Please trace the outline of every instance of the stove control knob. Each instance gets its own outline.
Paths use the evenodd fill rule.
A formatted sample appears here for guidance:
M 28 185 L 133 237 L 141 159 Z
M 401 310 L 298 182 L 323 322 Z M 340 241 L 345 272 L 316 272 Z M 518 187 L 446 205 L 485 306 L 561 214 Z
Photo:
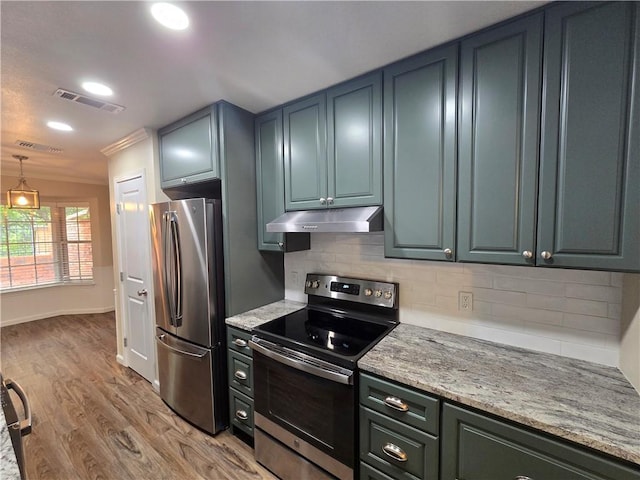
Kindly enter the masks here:
M 364 291 L 364 295 L 367 297 L 371 296 L 373 292 L 370 288 L 366 288 Z
M 319 286 L 319 281 L 315 280 L 312 283 L 311 287 L 315 289 L 317 289 Z
M 305 283 L 305 287 L 309 288 L 310 286 L 311 288 L 311 283 L 312 285 L 311 281 L 307 280 Z
M 392 298 L 392 292 L 390 291 L 385 291 L 384 294 L 384 298 L 387 299 L 387 300 Z
M 375 296 L 376 297 L 380 297 L 382 296 L 382 292 L 381 290 L 377 290 L 374 292 Z

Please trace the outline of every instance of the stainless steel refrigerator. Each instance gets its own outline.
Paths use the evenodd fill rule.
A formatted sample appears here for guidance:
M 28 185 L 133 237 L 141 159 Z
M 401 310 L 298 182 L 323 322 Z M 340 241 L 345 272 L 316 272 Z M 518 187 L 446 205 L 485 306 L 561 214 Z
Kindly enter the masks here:
M 161 399 L 179 415 L 212 435 L 228 426 L 228 412 L 225 341 L 224 286 L 221 200 L 196 198 L 152 204 L 151 216 L 156 325 L 156 341 Z

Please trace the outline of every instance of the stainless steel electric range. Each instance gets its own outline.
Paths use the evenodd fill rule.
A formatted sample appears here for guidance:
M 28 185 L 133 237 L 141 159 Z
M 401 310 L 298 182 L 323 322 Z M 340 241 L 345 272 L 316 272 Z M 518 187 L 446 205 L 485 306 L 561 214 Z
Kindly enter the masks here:
M 304 285 L 309 304 L 303 309 L 255 327 L 250 345 L 253 350 L 254 386 L 255 455 L 257 460 L 284 480 L 337 478 L 352 479 L 357 472 L 357 361 L 398 324 L 398 284 L 320 274 L 308 274 Z

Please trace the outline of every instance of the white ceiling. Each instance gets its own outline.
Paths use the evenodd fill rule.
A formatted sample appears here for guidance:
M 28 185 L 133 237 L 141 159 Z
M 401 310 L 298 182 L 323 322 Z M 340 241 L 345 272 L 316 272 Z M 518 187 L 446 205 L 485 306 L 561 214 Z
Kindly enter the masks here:
M 222 98 L 255 113 L 323 88 L 541 5 L 541 1 L 415 2 L 241 2 L 180 2 L 192 20 L 190 29 L 180 32 L 167 30 L 151 19 L 148 1 L 0 1 L 2 114 L 1 146 L 2 174 L 16 175 L 19 165 L 10 155 L 27 154 L 24 166 L 26 178 L 60 178 L 107 184 L 107 160 L 100 150 L 142 127 L 155 129 Z M 110 85 L 115 93 L 108 101 L 127 107 L 123 113 L 113 114 L 52 96 L 58 87 L 84 94 L 79 83 L 92 78 Z M 17 139 L 62 148 L 63 154 L 40 153 L 15 146 Z M 68 122 L 76 130 L 67 133 L 51 130 L 44 124 L 50 119 Z

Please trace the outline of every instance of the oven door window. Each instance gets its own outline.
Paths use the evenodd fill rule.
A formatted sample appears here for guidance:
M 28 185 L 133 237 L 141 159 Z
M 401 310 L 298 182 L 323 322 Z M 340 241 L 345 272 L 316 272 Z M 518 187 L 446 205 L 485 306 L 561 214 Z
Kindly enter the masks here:
M 350 467 L 354 466 L 355 398 L 355 387 L 333 382 L 295 369 L 268 358 L 258 352 L 254 352 L 254 397 L 255 411 Z

